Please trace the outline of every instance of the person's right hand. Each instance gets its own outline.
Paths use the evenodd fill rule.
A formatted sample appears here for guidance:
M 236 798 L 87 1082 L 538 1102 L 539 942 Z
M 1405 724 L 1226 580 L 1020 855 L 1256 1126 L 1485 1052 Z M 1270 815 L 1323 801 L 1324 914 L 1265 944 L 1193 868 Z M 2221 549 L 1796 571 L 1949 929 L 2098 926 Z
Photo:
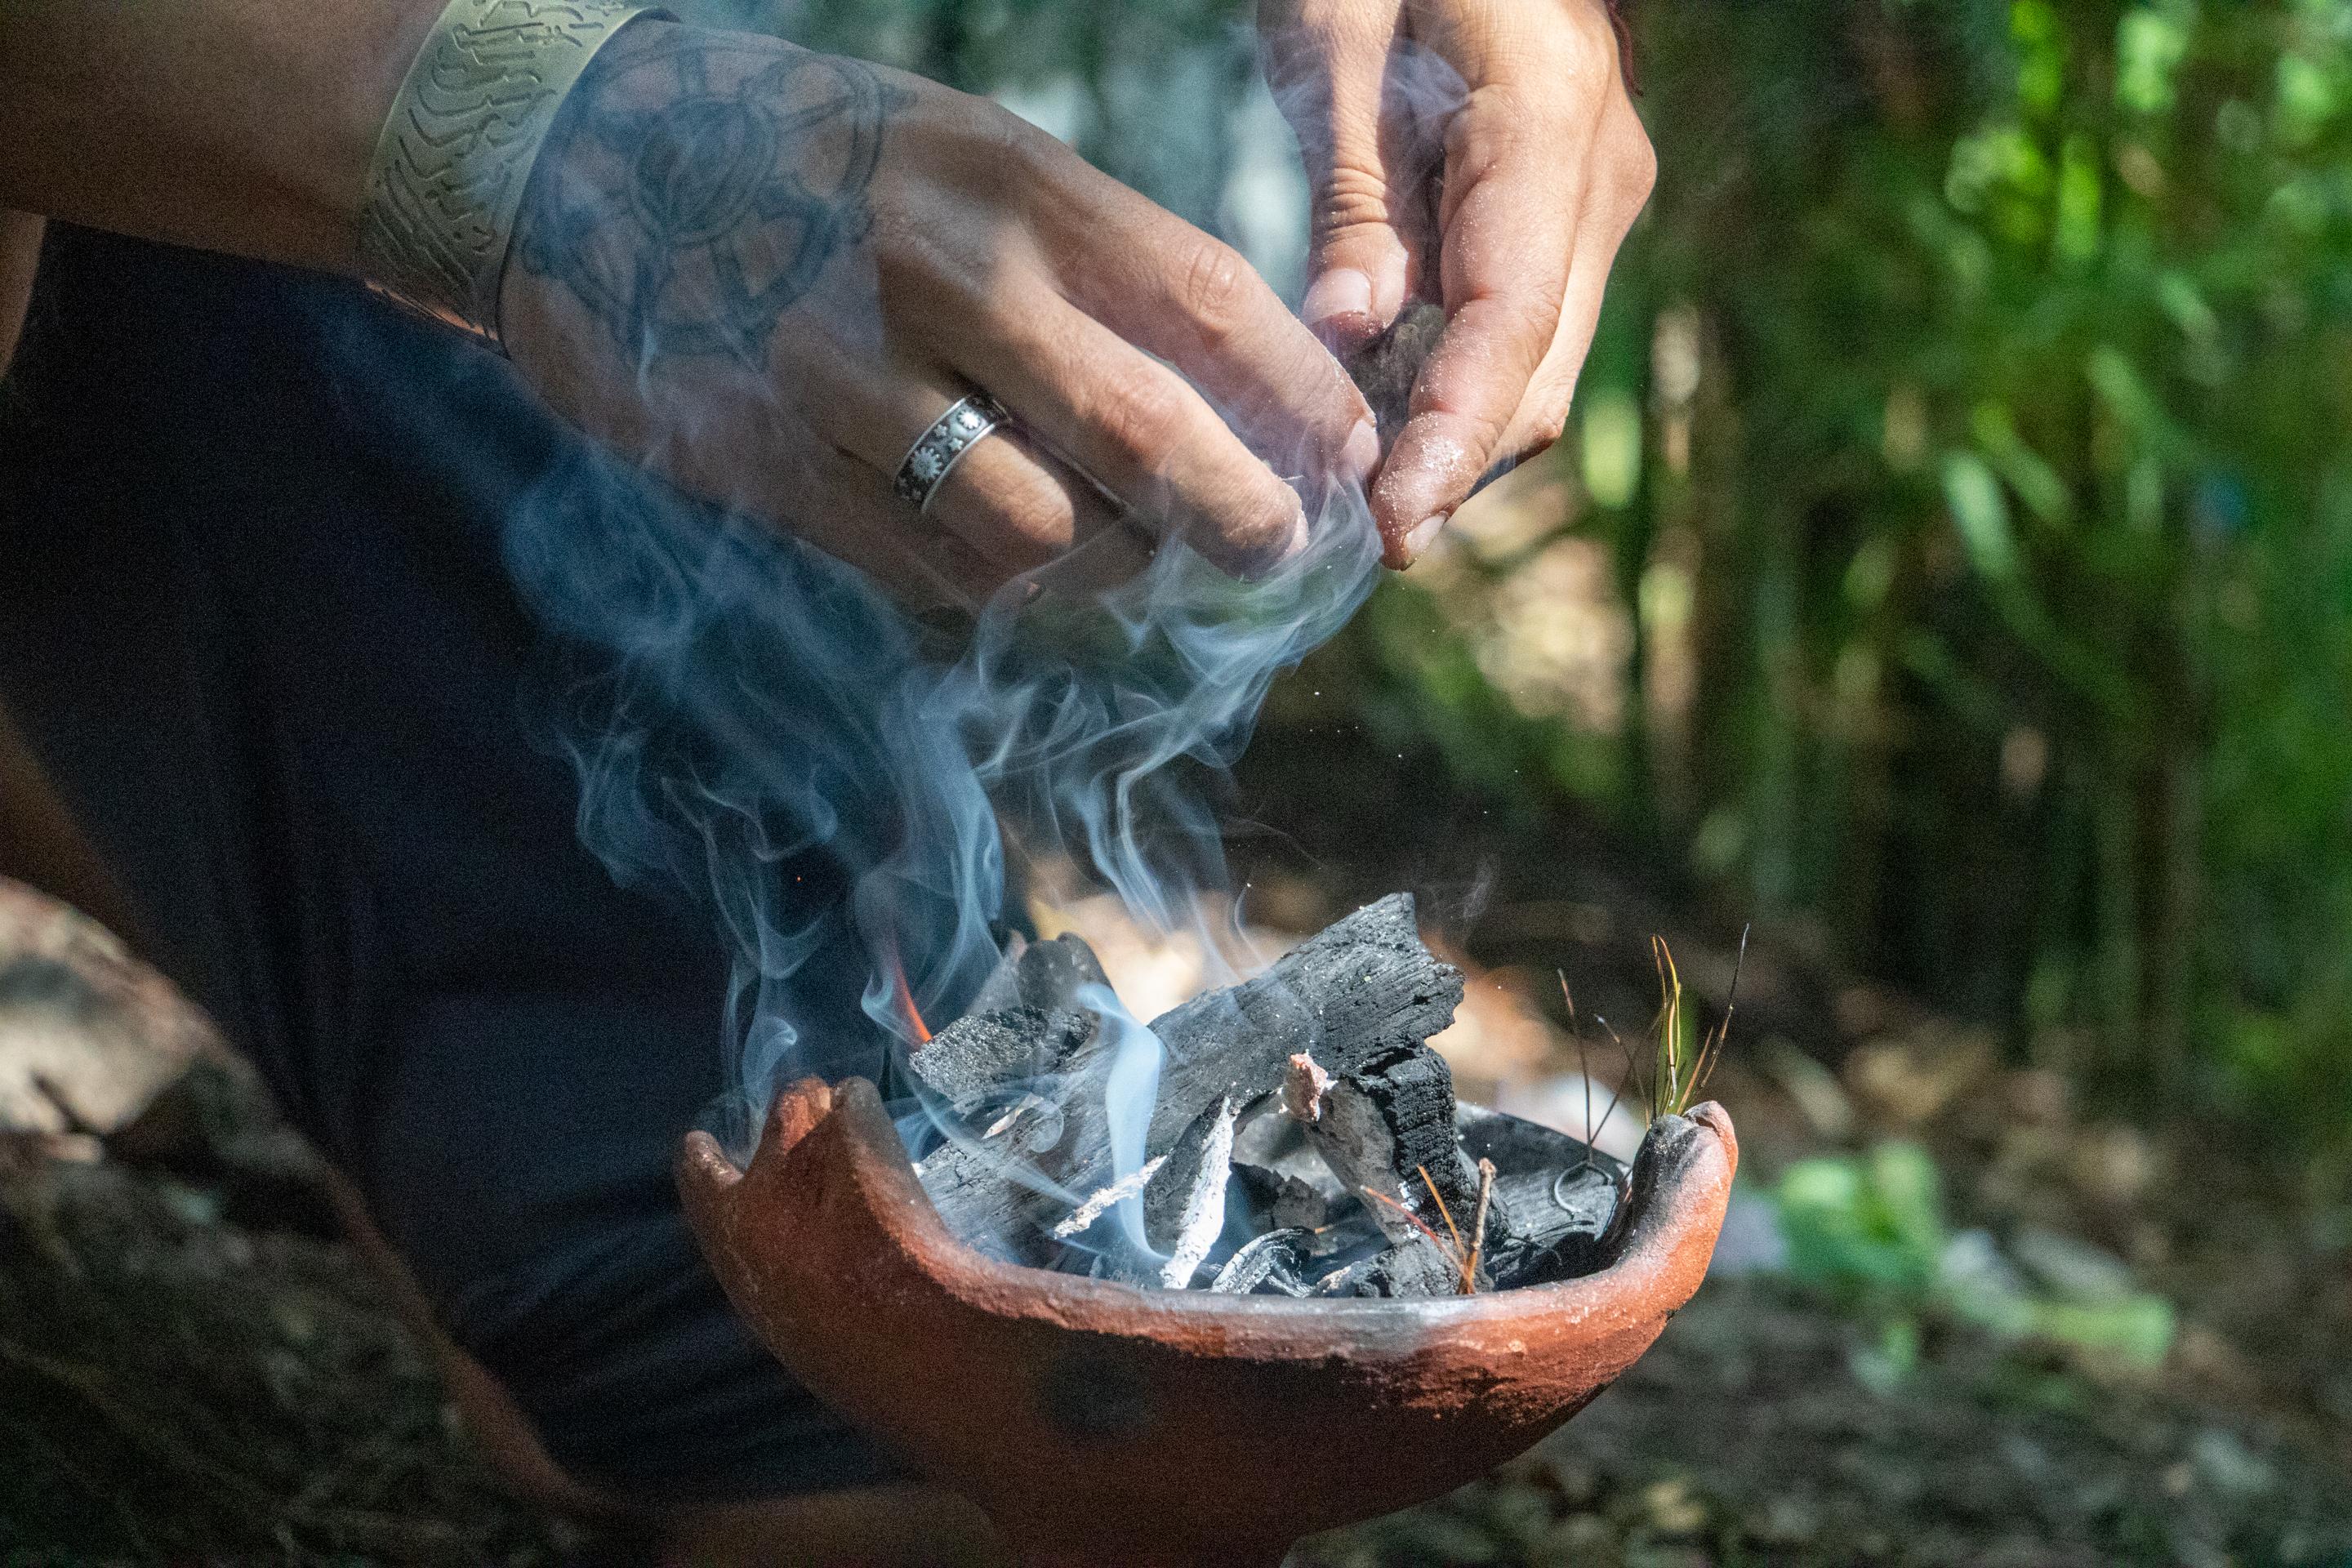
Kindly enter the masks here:
M 1236 575 L 1265 571 L 1305 539 L 1300 487 L 1363 482 L 1380 456 L 1370 411 L 1336 361 L 1234 251 L 1136 195 L 993 103 L 893 71 L 768 39 L 643 20 L 609 43 L 566 105 L 534 172 L 502 291 L 503 329 L 515 363 L 559 411 L 694 493 L 757 511 L 919 600 L 970 602 L 1076 551 L 1056 575 L 1105 584 L 1137 571 L 1164 531 Z M 926 514 L 893 495 L 891 480 L 912 442 L 951 404 L 975 388 L 997 398 L 1016 423 L 981 441 L 945 481 Z

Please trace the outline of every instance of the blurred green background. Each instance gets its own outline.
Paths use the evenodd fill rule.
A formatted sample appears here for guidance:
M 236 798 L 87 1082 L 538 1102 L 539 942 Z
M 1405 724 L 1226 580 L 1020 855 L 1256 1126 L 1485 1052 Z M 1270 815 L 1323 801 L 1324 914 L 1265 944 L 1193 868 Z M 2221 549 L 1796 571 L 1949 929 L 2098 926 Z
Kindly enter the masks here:
M 1513 811 L 1591 813 L 1698 891 L 2005 1036 L 2018 1060 L 2061 1069 L 2112 1108 L 2244 1111 L 2295 1149 L 2343 1145 L 2352 1121 L 2352 8 L 2333 0 L 2047 4 L 2045 0 L 1788 0 L 1639 6 L 1644 114 L 1662 158 L 1658 195 L 1623 254 L 1568 441 L 1464 519 L 1444 558 L 1391 584 L 1318 668 L 1344 683 L 1366 724 L 1442 752 L 1444 784 Z M 1246 4 L 1028 0 L 813 0 L 727 14 L 994 93 L 1152 195 L 1239 242 L 1282 288 L 1296 290 L 1304 245 L 1295 150 L 1255 77 Z

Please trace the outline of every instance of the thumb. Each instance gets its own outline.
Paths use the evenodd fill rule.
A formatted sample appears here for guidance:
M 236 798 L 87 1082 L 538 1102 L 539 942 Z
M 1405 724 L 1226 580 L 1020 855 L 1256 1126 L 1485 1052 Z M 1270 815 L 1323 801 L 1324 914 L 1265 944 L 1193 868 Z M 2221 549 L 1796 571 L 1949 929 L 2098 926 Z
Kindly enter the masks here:
M 1402 2 L 1370 5 L 1327 0 L 1287 0 L 1263 6 L 1261 20 L 1267 80 L 1276 102 L 1298 138 L 1311 192 L 1313 218 L 1302 316 L 1331 346 L 1342 353 L 1362 346 L 1395 320 L 1415 285 L 1434 217 L 1427 212 L 1429 176 L 1443 151 L 1423 151 L 1383 112 L 1391 51 L 1398 47 Z

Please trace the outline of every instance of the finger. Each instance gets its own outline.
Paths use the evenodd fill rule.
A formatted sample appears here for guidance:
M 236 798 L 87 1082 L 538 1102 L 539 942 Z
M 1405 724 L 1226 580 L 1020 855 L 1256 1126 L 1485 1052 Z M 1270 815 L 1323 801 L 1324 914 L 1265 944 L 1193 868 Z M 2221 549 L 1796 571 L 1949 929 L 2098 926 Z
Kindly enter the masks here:
M 1069 237 L 1062 279 L 1070 302 L 1128 344 L 1171 363 L 1207 395 L 1256 449 L 1286 473 L 1363 484 L 1379 460 L 1378 438 L 1370 409 L 1330 353 L 1234 249 L 1088 169 L 1072 175 L 1089 190 L 1092 221 Z
M 1118 506 L 1099 489 L 1013 425 L 999 426 L 970 447 L 936 487 L 927 505 L 918 510 L 889 492 L 912 445 L 964 395 L 940 373 L 896 365 L 877 370 L 828 343 L 813 344 L 803 374 L 814 382 L 820 434 L 867 467 L 870 485 L 889 501 L 886 532 L 907 540 L 919 555 L 937 546 L 953 582 L 989 588 L 1045 565 L 1097 535 L 1119 531 Z
M 971 448 L 941 482 L 925 512 L 929 521 L 967 542 L 982 554 L 1016 574 L 1033 572 L 1061 559 L 1091 537 L 1120 531 L 1118 507 L 1095 486 L 1038 447 L 1028 435 L 1010 426 L 1001 426 Z
M 1118 504 L 1090 479 L 1041 447 L 1027 435 L 1010 425 L 991 435 L 949 474 L 929 509 L 929 520 L 950 530 L 958 542 L 970 541 L 996 565 L 1035 579 L 1037 585 L 1074 597 L 1109 592 L 1141 573 L 1154 557 L 1156 543 Z
M 1578 232 L 1577 249 L 1567 283 L 1560 324 L 1552 345 L 1503 438 L 1498 460 L 1520 462 L 1551 446 L 1564 431 L 1581 370 L 1592 344 L 1607 284 L 1620 250 L 1647 199 L 1656 163 L 1644 133 L 1630 105 L 1618 99 L 1605 117 L 1601 143 L 1613 151 L 1603 154 L 1604 163 L 1625 171 L 1621 177 L 1598 183 Z
M 1415 384 L 1411 416 L 1385 461 L 1370 500 L 1391 567 L 1408 563 L 1502 454 L 1505 437 L 1558 332 L 1601 106 L 1562 125 L 1556 116 L 1534 117 L 1499 93 L 1476 101 L 1455 119 L 1449 136 L 1442 272 L 1448 324 Z
M 809 431 L 801 456 L 770 473 L 779 482 L 749 499 L 763 514 L 787 521 L 795 536 L 876 578 L 892 595 L 917 609 L 950 609 L 972 615 L 1016 574 L 957 539 L 942 536 L 924 537 L 911 509 L 888 493 L 870 465 Z M 748 446 L 719 442 L 697 444 L 704 449 L 725 451 L 739 460 Z M 736 471 L 730 480 L 740 493 L 742 475 Z
M 1411 36 L 1452 63 L 1467 80 L 1483 84 L 1502 82 L 1526 76 L 1529 62 L 1542 62 L 1546 89 L 1576 101 L 1597 103 L 1602 91 L 1617 86 L 1616 33 L 1606 5 L 1591 0 L 1529 4 L 1525 0 L 1403 0 L 1403 23 Z
M 1081 542 L 1067 556 L 1035 574 L 1037 582 L 1046 589 L 1068 597 L 1090 597 L 1112 591 L 1144 573 L 1157 554 L 1157 540 L 1132 519 L 1123 519 L 1118 525 Z
M 1374 4 L 1293 1 L 1263 8 L 1260 24 L 1268 88 L 1299 141 L 1311 195 L 1310 245 L 1302 318 L 1339 353 L 1360 347 L 1394 321 L 1412 287 L 1416 263 L 1427 251 L 1410 238 L 1400 209 L 1425 186 L 1430 169 L 1424 139 L 1400 144 L 1392 135 L 1393 118 L 1384 88 L 1392 51 L 1398 47 L 1402 0 Z
M 1028 430 L 1100 484 L 1127 511 L 1181 537 L 1223 570 L 1244 577 L 1265 572 L 1305 542 L 1306 520 L 1300 497 L 1244 446 L 1196 390 L 1100 321 L 1041 288 L 1032 298 L 1007 300 L 1000 310 L 949 326 L 944 345 L 958 372 L 986 384 Z
M 1622 85 L 1614 28 L 1601 7 L 1532 8 L 1490 0 L 1406 0 L 1407 28 L 1482 88 L 1449 129 L 1443 228 L 1448 328 L 1415 387 L 1414 416 L 1391 450 L 1372 501 L 1391 566 L 1407 563 L 1480 482 L 1556 437 L 1590 342 L 1610 261 L 1647 195 L 1656 165 Z M 1513 87 L 1529 59 L 1546 60 L 1546 89 L 1536 96 Z
M 873 393 L 877 379 L 856 368 L 823 333 L 795 337 L 796 356 L 788 384 L 816 396 L 781 400 L 766 378 L 717 374 L 698 386 L 690 422 L 669 417 L 626 377 L 542 383 L 574 394 L 557 402 L 566 416 L 642 454 L 649 467 L 679 488 L 707 501 L 768 520 L 803 542 L 864 572 L 911 606 L 973 613 L 1015 574 L 957 539 L 919 537 L 913 510 L 896 498 L 870 461 L 845 450 L 837 437 L 843 413 L 868 428 L 890 405 Z M 822 426 L 813 410 L 822 408 L 835 423 Z
M 965 541 L 928 526 L 913 507 L 887 492 L 887 482 L 862 458 L 829 447 L 818 464 L 817 492 L 793 498 L 784 514 L 794 519 L 795 530 L 814 543 L 878 579 L 899 598 L 919 608 L 952 609 L 973 615 L 1019 574 L 1017 570 L 990 557 Z

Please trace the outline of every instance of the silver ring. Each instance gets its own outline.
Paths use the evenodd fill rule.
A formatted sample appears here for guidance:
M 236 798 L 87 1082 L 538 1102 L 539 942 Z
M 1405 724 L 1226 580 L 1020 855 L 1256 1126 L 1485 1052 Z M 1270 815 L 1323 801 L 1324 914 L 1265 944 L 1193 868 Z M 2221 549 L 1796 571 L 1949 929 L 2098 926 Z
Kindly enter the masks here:
M 956 402 L 913 443 L 898 470 L 892 486 L 897 496 L 924 510 L 958 463 L 980 441 L 1011 418 L 1008 413 L 985 393 L 975 393 Z

